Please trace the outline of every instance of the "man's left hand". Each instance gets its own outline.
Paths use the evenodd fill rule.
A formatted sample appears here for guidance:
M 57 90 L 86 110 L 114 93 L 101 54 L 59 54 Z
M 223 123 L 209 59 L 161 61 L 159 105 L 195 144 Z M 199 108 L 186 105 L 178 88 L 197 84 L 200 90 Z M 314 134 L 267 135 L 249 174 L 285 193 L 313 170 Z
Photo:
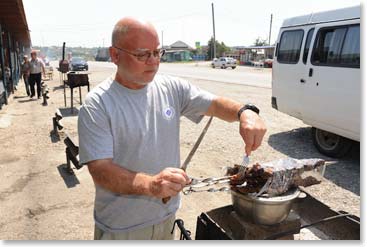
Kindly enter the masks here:
M 260 145 L 267 130 L 264 122 L 260 117 L 259 115 L 254 112 L 250 110 L 246 110 L 241 114 L 240 121 L 240 128 L 239 130 L 242 137 L 245 143 L 245 151 L 247 155 L 250 155 L 252 151 L 256 150 Z

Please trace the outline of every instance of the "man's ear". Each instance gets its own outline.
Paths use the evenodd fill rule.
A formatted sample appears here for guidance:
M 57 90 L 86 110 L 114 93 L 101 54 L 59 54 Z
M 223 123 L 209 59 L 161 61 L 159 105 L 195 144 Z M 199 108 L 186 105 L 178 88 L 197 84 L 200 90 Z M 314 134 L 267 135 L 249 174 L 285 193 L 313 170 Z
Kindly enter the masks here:
M 118 63 L 119 59 L 119 54 L 113 47 L 109 47 L 109 51 L 111 59 L 112 62 L 114 63 Z

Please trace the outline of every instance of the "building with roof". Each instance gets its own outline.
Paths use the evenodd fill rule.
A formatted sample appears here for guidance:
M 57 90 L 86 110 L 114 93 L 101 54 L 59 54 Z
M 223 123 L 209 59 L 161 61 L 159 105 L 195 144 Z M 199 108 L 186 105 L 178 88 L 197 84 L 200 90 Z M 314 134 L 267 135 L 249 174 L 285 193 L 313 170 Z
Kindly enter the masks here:
M 191 61 L 192 59 L 192 54 L 195 49 L 185 43 L 181 41 L 176 41 L 176 42 L 172 44 L 169 46 L 165 46 L 163 47 L 166 51 L 162 59 L 163 62 L 167 62 L 186 61 Z
M 7 104 L 9 95 L 14 92 L 14 88 L 17 84 L 21 76 L 20 69 L 23 54 L 29 53 L 31 42 L 30 35 L 22 1 L 23 0 L 1 0 L 0 3 L 0 110 L 3 104 Z

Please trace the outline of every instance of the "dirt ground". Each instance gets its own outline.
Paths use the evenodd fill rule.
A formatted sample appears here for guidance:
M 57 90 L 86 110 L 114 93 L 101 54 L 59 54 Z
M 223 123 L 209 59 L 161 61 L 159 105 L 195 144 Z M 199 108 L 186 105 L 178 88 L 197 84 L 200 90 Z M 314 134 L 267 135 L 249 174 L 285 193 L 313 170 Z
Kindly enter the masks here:
M 21 80 L 15 94 L 11 96 L 9 104 L 0 111 L 0 167 L 2 171 L 0 177 L 0 239 L 67 239 L 72 240 L 93 239 L 94 224 L 93 219 L 94 187 L 93 182 L 86 168 L 75 170 L 75 176 L 67 175 L 63 169 L 66 164 L 64 138 L 67 133 L 77 141 L 77 108 L 74 114 L 70 114 L 70 89 L 67 89 L 67 107 L 64 108 L 63 89 L 60 85 L 59 75 L 55 71 L 53 80 L 46 81 L 50 89 L 48 106 L 42 106 L 42 100 L 31 100 L 27 97 Z M 271 89 L 252 87 L 242 85 L 190 79 L 192 83 L 215 94 L 231 98 L 244 103 L 251 102 L 259 106 L 262 115 L 269 129 L 261 147 L 251 155 L 251 161 L 263 162 L 289 156 L 295 158 L 323 158 L 335 162 L 327 167 L 324 182 L 306 189 L 309 193 L 335 210 L 342 210 L 360 216 L 360 153 L 359 144 L 355 144 L 351 153 L 345 158 L 338 160 L 328 158 L 318 153 L 311 141 L 311 129 L 300 121 L 272 109 L 270 103 Z M 219 176 L 223 174 L 222 167 L 241 162 L 244 145 L 238 133 L 238 123 L 227 123 L 215 118 L 187 170 L 190 176 L 196 177 Z M 182 206 L 176 216 L 184 220 L 185 226 L 195 237 L 196 219 L 199 214 L 231 203 L 230 194 L 226 192 L 216 193 L 195 193 L 188 195 L 182 195 Z M 181 124 L 181 160 L 183 161 L 195 142 L 207 120 L 207 118 L 197 125 L 182 117 Z M 52 121 L 56 108 L 60 108 L 64 117 L 62 121 L 64 128 L 58 138 L 51 134 Z M 111 69 L 95 66 L 90 76 L 92 87 L 112 73 Z M 74 106 L 79 107 L 78 90 L 75 89 Z M 86 88 L 82 88 L 83 98 L 86 93 Z

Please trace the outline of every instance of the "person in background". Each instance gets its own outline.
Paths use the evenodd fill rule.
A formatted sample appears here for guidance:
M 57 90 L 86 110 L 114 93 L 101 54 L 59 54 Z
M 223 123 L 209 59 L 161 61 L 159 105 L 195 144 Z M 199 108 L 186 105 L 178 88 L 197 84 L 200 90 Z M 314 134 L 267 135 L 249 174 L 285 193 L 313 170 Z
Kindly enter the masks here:
M 24 55 L 23 58 L 23 62 L 21 66 L 21 71 L 22 75 L 25 85 L 27 95 L 30 96 L 29 82 L 30 70 L 30 63 L 27 55 Z
M 41 86 L 42 72 L 45 77 L 45 66 L 43 62 L 40 58 L 37 57 L 37 51 L 33 50 L 31 53 L 30 70 L 29 82 L 30 86 L 31 94 L 30 98 L 33 98 L 35 95 L 35 83 L 37 86 L 37 96 L 39 100 L 41 96 Z

